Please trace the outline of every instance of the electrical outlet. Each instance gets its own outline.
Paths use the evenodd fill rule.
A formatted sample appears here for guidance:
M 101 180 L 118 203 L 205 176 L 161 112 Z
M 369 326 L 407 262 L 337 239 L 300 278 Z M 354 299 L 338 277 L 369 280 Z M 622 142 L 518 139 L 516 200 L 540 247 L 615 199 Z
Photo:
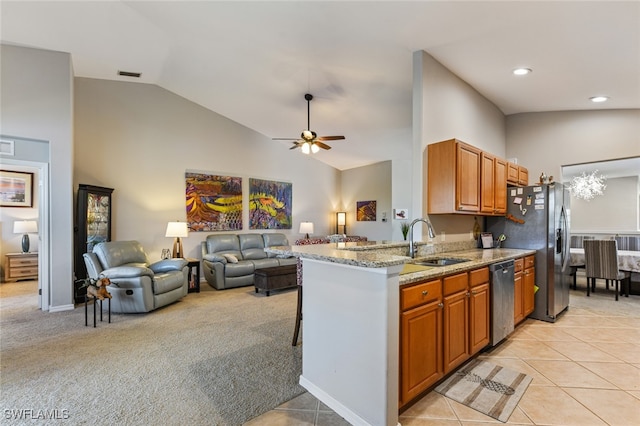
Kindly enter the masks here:
M 445 232 L 443 230 L 441 233 L 441 242 L 444 242 L 446 238 L 445 236 Z

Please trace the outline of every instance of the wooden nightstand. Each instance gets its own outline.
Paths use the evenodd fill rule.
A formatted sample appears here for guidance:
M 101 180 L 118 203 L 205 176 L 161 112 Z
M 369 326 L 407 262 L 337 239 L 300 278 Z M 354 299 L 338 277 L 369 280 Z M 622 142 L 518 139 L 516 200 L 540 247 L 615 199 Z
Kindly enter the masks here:
M 5 276 L 5 282 L 28 279 L 33 280 L 38 278 L 38 253 L 6 253 Z

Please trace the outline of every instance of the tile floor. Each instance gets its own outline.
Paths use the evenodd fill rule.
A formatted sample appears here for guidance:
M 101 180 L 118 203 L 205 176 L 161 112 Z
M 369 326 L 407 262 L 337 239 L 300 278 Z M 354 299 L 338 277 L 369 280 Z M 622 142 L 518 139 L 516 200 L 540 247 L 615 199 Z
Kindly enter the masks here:
M 593 425 L 628 426 L 640 425 L 640 296 L 621 297 L 618 303 L 614 301 L 613 291 L 605 291 L 603 283 L 599 282 L 597 292 L 586 298 L 585 278 L 578 276 L 578 290 L 571 292 L 569 309 L 553 324 L 529 319 L 522 323 L 508 339 L 480 356 L 497 364 L 532 375 L 533 380 L 507 424 L 516 425 L 539 425 L 578 426 Z M 494 419 L 435 393 L 431 392 L 400 415 L 401 426 L 444 425 L 473 426 L 502 423 Z M 346 421 L 309 394 L 306 393 L 245 424 L 250 425 L 307 426 L 349 425 Z

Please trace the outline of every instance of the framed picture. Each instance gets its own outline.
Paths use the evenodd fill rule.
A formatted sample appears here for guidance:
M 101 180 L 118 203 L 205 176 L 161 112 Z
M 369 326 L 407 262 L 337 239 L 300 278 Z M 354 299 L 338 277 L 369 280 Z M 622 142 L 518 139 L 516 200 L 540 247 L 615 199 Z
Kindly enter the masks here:
M 0 170 L 0 207 L 33 207 L 33 173 L 20 172 L 4 170 Z
M 377 210 L 376 201 L 357 201 L 356 206 L 357 210 L 356 213 L 356 217 L 357 221 L 377 221 L 376 210 Z
M 394 209 L 394 219 L 397 220 L 407 220 L 409 216 L 408 213 L 408 209 Z

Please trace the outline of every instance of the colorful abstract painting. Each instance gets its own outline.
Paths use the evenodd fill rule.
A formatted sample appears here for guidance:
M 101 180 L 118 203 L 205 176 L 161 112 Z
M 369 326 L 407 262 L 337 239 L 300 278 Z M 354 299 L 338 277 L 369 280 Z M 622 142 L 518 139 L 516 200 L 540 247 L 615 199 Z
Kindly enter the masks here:
M 249 178 L 249 225 L 250 229 L 292 229 L 292 184 L 290 183 Z
M 190 231 L 203 231 L 207 232 L 214 231 L 242 230 L 242 178 L 238 177 L 212 175 L 186 172 L 185 176 L 186 186 L 186 207 L 187 221 Z
M 356 215 L 357 217 L 357 221 L 376 221 L 376 201 L 357 201 L 357 210 Z

